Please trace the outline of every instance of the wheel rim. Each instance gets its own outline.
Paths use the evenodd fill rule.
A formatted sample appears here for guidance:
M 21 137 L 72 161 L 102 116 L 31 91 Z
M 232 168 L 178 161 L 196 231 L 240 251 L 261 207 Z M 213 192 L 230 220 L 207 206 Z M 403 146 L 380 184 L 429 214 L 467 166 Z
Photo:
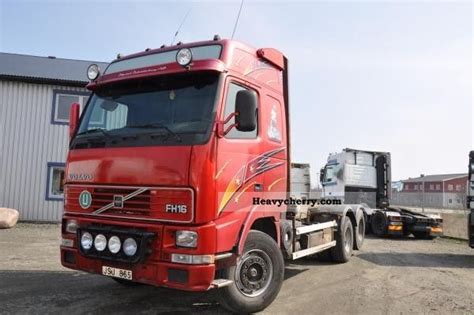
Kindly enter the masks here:
M 344 248 L 347 254 L 348 253 L 349 253 L 351 249 L 353 244 L 352 243 L 352 233 L 350 229 L 348 227 L 345 231 L 344 240 Z
M 269 286 L 273 276 L 273 265 L 271 259 L 264 251 L 258 249 L 254 249 L 245 253 L 239 261 L 236 270 L 235 278 L 237 287 L 244 296 L 251 297 L 255 297 L 261 295 Z

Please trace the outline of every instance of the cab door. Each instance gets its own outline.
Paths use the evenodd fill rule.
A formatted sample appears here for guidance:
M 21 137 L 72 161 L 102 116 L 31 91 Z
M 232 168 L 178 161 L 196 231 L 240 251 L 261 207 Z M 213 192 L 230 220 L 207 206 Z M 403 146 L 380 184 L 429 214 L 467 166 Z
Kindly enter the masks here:
M 239 91 L 246 90 L 254 91 L 257 95 L 258 100 L 257 111 L 257 128 L 253 131 L 243 132 L 234 127 L 228 130 L 232 124 L 236 124 L 234 117 L 224 124 L 223 129 L 229 131 L 217 140 L 217 154 L 216 173 L 215 180 L 216 184 L 217 208 L 217 217 L 229 216 L 238 220 L 247 216 L 235 214 L 238 211 L 254 211 L 253 200 L 254 197 L 261 197 L 264 182 L 263 173 L 259 173 L 257 162 L 259 157 L 262 153 L 263 148 L 261 136 L 261 100 L 258 91 L 258 87 L 250 85 L 233 77 L 228 77 L 225 83 L 225 89 L 223 95 L 223 106 L 218 114 L 221 121 L 225 121 L 231 114 L 235 112 L 235 106 L 236 96 Z

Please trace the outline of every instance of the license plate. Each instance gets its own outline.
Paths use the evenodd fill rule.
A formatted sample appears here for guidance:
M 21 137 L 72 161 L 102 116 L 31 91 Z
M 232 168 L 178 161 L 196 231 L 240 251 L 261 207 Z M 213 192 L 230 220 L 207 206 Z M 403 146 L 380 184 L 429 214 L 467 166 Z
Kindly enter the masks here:
M 127 270 L 116 268 L 106 266 L 102 266 L 102 274 L 106 276 L 114 277 L 128 280 L 132 280 L 132 272 L 131 270 Z

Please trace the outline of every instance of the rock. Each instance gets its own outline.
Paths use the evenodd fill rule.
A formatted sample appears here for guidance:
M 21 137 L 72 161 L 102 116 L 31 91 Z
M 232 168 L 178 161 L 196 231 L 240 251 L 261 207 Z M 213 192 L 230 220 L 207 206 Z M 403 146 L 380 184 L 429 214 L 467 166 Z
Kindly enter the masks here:
M 16 225 L 17 222 L 19 217 L 19 213 L 18 211 L 14 209 L 4 208 L 0 208 L 0 229 L 3 229 L 10 228 Z

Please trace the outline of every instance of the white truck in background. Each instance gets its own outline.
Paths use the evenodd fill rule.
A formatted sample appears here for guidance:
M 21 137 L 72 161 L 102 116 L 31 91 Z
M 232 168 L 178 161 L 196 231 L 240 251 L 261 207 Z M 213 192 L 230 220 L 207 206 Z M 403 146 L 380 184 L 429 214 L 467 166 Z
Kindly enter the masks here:
M 372 231 L 377 236 L 395 235 L 400 236 L 408 236 L 412 234 L 417 238 L 433 238 L 442 234 L 442 220 L 439 215 L 423 214 L 405 208 L 390 206 L 391 192 L 391 162 L 390 153 L 386 152 L 360 150 L 347 148 L 338 153 L 330 154 L 326 164 L 321 170 L 320 179 L 323 189 L 322 198 L 334 198 L 342 200 L 344 204 L 362 204 L 367 223 L 366 232 Z

